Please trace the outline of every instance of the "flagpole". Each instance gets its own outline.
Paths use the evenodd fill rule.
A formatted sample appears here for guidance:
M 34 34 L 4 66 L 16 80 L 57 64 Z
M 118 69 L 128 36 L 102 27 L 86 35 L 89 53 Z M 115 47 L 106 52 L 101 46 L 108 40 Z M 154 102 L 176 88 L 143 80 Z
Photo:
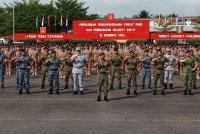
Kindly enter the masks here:
M 13 43 L 15 40 L 15 17 L 14 10 L 15 6 L 14 8 L 14 2 L 15 4 L 14 0 L 13 1 Z
M 67 13 L 67 23 L 66 21 L 67 28 L 66 26 L 67 31 L 66 31 L 68 34 L 68 26 L 69 18 Z

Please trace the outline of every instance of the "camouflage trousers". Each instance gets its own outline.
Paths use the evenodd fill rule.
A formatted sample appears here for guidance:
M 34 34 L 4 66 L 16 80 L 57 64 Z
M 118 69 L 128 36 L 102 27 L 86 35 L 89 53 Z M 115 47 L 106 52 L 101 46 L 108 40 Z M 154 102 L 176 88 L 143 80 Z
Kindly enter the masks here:
M 114 67 L 116 66 L 112 67 L 111 75 L 111 79 L 110 86 L 113 86 L 114 82 L 115 74 L 117 77 L 118 81 L 118 85 L 121 85 L 121 69 L 118 67 Z
M 160 84 L 162 85 L 163 89 L 161 90 L 164 90 L 164 72 L 162 73 L 154 73 L 153 82 L 153 90 L 156 91 L 157 91 L 157 85 L 159 78 L 160 80 Z
M 137 73 L 132 71 L 130 71 L 132 72 L 128 71 L 127 76 L 127 90 L 130 90 L 131 84 L 131 80 L 133 82 L 133 86 L 134 90 L 137 90 Z
M 99 72 L 97 78 L 98 82 L 98 86 L 97 95 L 100 96 L 103 88 L 104 91 L 104 96 L 107 96 L 108 94 L 108 74 L 100 74 Z
M 184 89 L 187 90 L 192 90 L 192 86 L 193 78 L 192 72 L 190 72 L 183 70 L 183 74 L 182 72 L 183 76 L 182 74 L 184 85 Z
M 197 75 L 196 71 L 192 71 L 192 76 L 193 80 L 192 81 L 192 85 L 193 87 L 197 85 L 196 84 Z
M 46 84 L 45 83 L 45 80 L 48 72 L 48 68 L 46 67 L 42 67 L 42 85 Z
M 70 76 L 73 84 L 73 82 L 72 69 L 65 68 L 65 85 L 68 85 L 69 81 Z

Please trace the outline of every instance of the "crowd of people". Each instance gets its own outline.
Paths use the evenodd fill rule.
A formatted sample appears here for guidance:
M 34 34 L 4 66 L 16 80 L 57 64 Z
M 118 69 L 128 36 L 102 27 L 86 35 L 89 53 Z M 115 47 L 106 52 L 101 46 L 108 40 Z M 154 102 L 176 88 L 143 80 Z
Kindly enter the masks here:
M 0 78 L 1 88 L 4 88 L 4 75 L 12 75 L 15 70 L 16 82 L 19 94 L 23 94 L 23 89 L 25 89 L 27 94 L 30 94 L 30 85 L 29 81 L 30 75 L 36 75 L 41 74 L 41 89 L 45 89 L 45 81 L 48 76 L 49 90 L 49 94 L 53 94 L 54 89 L 58 95 L 60 87 L 59 79 L 64 79 L 65 83 L 64 88 L 67 89 L 69 84 L 69 79 L 71 79 L 73 84 L 73 95 L 79 94 L 84 95 L 83 75 L 97 75 L 97 81 L 98 85 L 97 90 L 97 101 L 101 101 L 101 92 L 104 91 L 104 100 L 108 102 L 108 91 L 113 89 L 115 78 L 117 78 L 118 89 L 122 89 L 122 75 L 125 75 L 127 79 L 127 90 L 126 95 L 130 95 L 131 83 L 133 83 L 133 87 L 134 95 L 138 95 L 137 90 L 138 84 L 142 84 L 142 89 L 148 88 L 153 90 L 153 95 L 157 95 L 157 84 L 159 79 L 162 86 L 161 94 L 165 96 L 165 89 L 169 88 L 173 89 L 174 82 L 173 84 L 174 71 L 181 75 L 184 83 L 183 87 L 184 95 L 193 95 L 192 90 L 196 88 L 196 80 L 200 78 L 200 46 L 196 46 L 179 44 L 164 44 L 160 45 L 149 43 L 133 43 L 129 44 L 118 43 L 114 44 L 102 45 L 98 43 L 81 43 L 76 46 L 69 43 L 63 44 L 36 44 L 32 45 L 22 44 L 13 44 L 1 46 L 0 55 Z M 137 82 L 137 75 L 141 75 L 141 81 Z

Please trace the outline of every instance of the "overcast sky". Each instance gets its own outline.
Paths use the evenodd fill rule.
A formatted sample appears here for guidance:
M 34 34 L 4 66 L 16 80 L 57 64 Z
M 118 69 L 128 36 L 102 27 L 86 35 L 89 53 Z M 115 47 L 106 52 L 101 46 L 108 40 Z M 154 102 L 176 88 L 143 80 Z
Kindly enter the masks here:
M 96 13 L 102 15 L 102 16 L 107 14 L 108 13 L 115 13 L 116 18 L 117 17 L 122 17 L 127 16 L 125 17 L 130 17 L 137 14 L 140 10 L 144 9 L 148 11 L 152 14 L 165 14 L 176 13 L 180 16 L 184 15 L 185 16 L 193 16 L 200 15 L 200 10 L 199 6 L 200 4 L 200 0 L 78 0 L 86 3 L 86 6 L 90 6 L 89 13 Z M 14 0 L 0 0 L 0 5 L 3 5 L 4 2 L 9 3 L 7 2 L 11 2 Z M 40 0 L 42 2 L 47 3 L 51 0 Z

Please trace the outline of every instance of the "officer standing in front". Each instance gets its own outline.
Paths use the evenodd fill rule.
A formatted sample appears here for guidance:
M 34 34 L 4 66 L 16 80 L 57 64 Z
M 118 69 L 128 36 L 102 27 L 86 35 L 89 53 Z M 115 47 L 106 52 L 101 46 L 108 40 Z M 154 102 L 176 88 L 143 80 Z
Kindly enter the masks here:
M 137 90 L 137 72 L 139 67 L 138 66 L 142 65 L 139 63 L 140 61 L 136 56 L 134 52 L 135 51 L 130 51 L 128 56 L 124 58 L 126 59 L 123 60 L 123 63 L 127 65 L 127 91 L 126 95 L 130 95 L 130 92 L 131 80 L 133 81 L 134 93 L 134 95 L 138 95 Z
M 4 71 L 5 67 L 4 66 L 6 57 L 7 58 L 3 53 L 1 49 L 0 50 L 0 80 L 2 90 L 4 87 Z
M 122 89 L 121 84 L 121 71 L 122 73 L 121 68 L 122 68 L 121 64 L 122 66 L 122 61 L 123 59 L 121 55 L 119 55 L 118 50 L 119 49 L 115 47 L 113 51 L 113 55 L 110 60 L 112 66 L 111 67 L 111 76 L 110 89 L 113 89 L 114 79 L 116 74 L 117 74 L 118 84 L 118 88 L 121 89 Z
M 97 61 L 94 65 L 95 68 L 96 66 L 98 71 L 97 75 L 98 85 L 97 95 L 98 93 L 97 101 L 101 101 L 101 93 L 103 87 L 104 90 L 104 101 L 108 101 L 108 97 L 107 99 L 108 93 L 108 76 L 110 68 L 110 65 L 109 60 L 108 62 L 105 58 L 105 54 L 106 53 L 102 52 L 99 54 L 99 58 L 98 63 Z
M 44 89 L 45 85 L 45 80 L 48 72 L 48 68 L 45 64 L 46 60 L 50 58 L 49 55 L 49 51 L 47 47 L 45 47 L 44 50 L 44 52 L 41 57 L 40 60 L 42 72 L 42 78 L 41 89 Z
M 151 65 L 152 57 L 149 56 L 149 54 L 148 50 L 145 50 L 144 53 L 144 55 L 142 59 L 142 89 L 145 89 L 145 79 L 147 76 L 148 84 L 148 88 L 151 89 L 152 88 L 151 85 Z
M 21 52 L 21 56 L 16 58 L 15 61 L 15 63 L 17 63 L 19 67 L 19 94 L 22 94 L 23 93 L 22 90 L 25 86 L 26 92 L 26 94 L 30 94 L 29 89 L 30 91 L 29 76 L 29 68 L 31 64 L 31 62 L 34 60 L 29 56 L 28 56 L 26 51 L 24 50 L 26 49 L 22 49 Z
M 156 95 L 157 93 L 157 83 L 159 78 L 160 80 L 160 84 L 161 84 L 163 88 L 161 94 L 164 95 L 165 95 L 164 79 L 165 67 L 165 66 L 168 61 L 168 59 L 167 58 L 163 56 L 162 50 L 157 50 L 157 58 L 154 58 L 152 61 L 154 70 L 153 73 L 154 71 L 153 84 L 153 95 Z
M 195 71 L 197 67 L 197 62 L 195 58 L 191 57 L 190 51 L 186 51 L 186 56 L 185 58 L 180 60 L 181 64 L 182 62 L 183 68 L 182 73 L 184 85 L 184 91 L 183 95 L 188 95 L 186 94 L 193 95 L 192 91 L 192 87 L 193 77 L 192 71 Z
M 56 94 L 59 94 L 59 69 L 62 65 L 62 61 L 58 58 L 56 56 L 56 52 L 54 51 L 52 51 L 50 57 L 51 55 L 50 59 L 46 60 L 45 63 L 47 65 L 48 69 L 48 73 L 49 89 L 49 94 L 53 94 L 53 90 L 55 86 L 56 92 Z
M 65 56 L 60 60 L 62 60 L 64 64 L 65 78 L 65 85 L 64 89 L 68 89 L 69 79 L 70 76 L 72 78 L 72 82 L 73 82 L 72 73 L 73 62 L 71 60 L 72 55 L 72 51 L 68 46 L 66 49 L 66 53 Z
M 168 59 L 169 63 L 166 67 L 165 69 L 164 82 L 164 86 L 166 90 L 167 88 L 168 83 L 171 90 L 172 88 L 173 90 L 173 78 L 174 68 L 178 60 L 179 59 L 172 54 L 171 53 L 171 49 L 169 48 L 166 49 L 167 54 L 163 55 Z
M 83 88 L 83 76 L 84 72 L 83 69 L 85 66 L 87 62 L 87 60 L 84 55 L 81 54 L 81 48 L 79 47 L 76 48 L 76 52 L 71 58 L 72 63 L 73 61 L 72 75 L 73 73 L 73 82 L 74 90 L 73 94 L 75 95 L 78 94 L 78 90 L 77 92 L 78 88 L 79 88 L 81 96 L 82 95 L 84 95 Z

